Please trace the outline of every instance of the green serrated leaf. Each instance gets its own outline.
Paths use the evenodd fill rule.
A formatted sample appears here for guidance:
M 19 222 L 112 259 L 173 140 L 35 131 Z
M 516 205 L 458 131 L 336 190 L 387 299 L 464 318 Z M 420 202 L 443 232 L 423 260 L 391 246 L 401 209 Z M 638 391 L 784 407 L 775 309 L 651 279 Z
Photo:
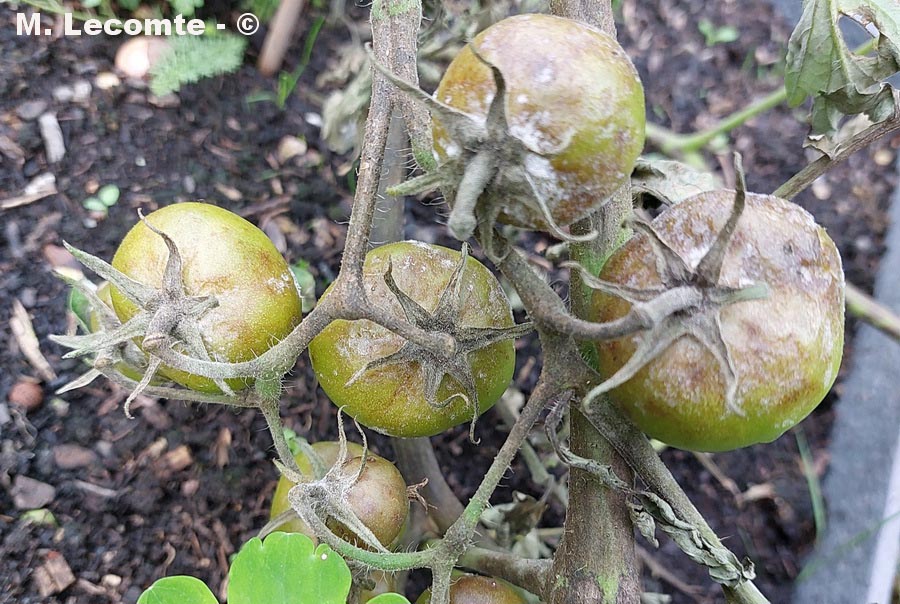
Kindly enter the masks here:
M 785 84 L 788 94 L 788 105 L 797 106 L 810 96 L 814 98 L 811 125 L 814 134 L 830 134 L 834 132 L 842 115 L 865 113 L 875 124 L 891 116 L 894 105 L 891 89 L 882 81 L 900 70 L 900 4 L 893 0 L 804 0 L 803 14 L 789 41 L 786 62 Z M 840 17 L 850 18 L 871 32 L 877 30 L 878 36 L 874 43 L 874 54 L 868 56 L 855 53 L 848 48 L 839 28 Z
M 315 547 L 312 541 L 301 533 L 271 533 L 263 542 L 255 537 L 244 545 L 234 559 L 229 573 L 228 604 L 345 604 L 351 584 L 351 573 L 343 559 L 325 544 Z
M 120 189 L 115 185 L 106 185 L 101 187 L 96 196 L 106 207 L 110 207 L 116 204 L 120 195 Z
M 188 576 L 173 576 L 160 579 L 155 582 L 139 596 L 137 604 L 218 604 L 218 600 L 204 583 L 198 579 Z
M 129 11 L 133 11 L 137 8 L 139 4 L 139 0 L 118 0 L 117 5 L 118 3 L 119 7 Z
M 177 91 L 182 85 L 198 81 L 203 78 L 219 75 L 237 70 L 242 62 L 246 41 L 244 37 L 227 33 L 221 33 L 214 35 L 192 36 L 172 36 L 168 38 L 170 48 L 159 58 L 158 63 L 151 68 L 151 91 L 159 96 Z
M 368 604 L 410 604 L 408 599 L 401 595 L 396 593 L 383 593 L 369 600 L 368 599 Z

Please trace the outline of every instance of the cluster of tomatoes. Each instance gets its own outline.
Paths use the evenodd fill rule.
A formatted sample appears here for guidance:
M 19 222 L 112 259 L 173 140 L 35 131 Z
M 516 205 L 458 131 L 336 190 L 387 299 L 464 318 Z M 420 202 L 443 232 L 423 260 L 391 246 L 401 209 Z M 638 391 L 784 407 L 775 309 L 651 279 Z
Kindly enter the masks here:
M 716 189 L 670 207 L 612 256 L 598 278 L 631 293 L 632 297 L 612 295 L 608 286 L 595 294 L 590 321 L 609 322 L 626 315 L 640 295 L 676 287 L 696 287 L 701 299 L 669 327 L 670 341 L 648 352 L 641 333 L 595 344 L 600 376 L 616 375 L 639 352 L 648 361 L 609 394 L 644 432 L 675 446 L 698 450 L 724 450 L 772 440 L 802 419 L 821 401 L 836 377 L 843 341 L 843 279 L 839 255 L 825 232 L 799 207 L 771 196 L 747 194 L 745 209 L 711 281 L 703 260 L 731 215 L 736 192 Z M 644 141 L 644 102 L 641 84 L 627 56 L 613 39 L 594 29 L 555 17 L 526 15 L 510 18 L 485 30 L 452 62 L 435 95 L 435 157 L 448 178 L 446 197 L 463 214 L 457 225 L 499 222 L 555 234 L 601 207 L 608 197 L 627 183 Z M 481 263 L 454 249 L 412 241 L 381 246 L 368 253 L 364 267 L 366 294 L 373 303 L 426 330 L 452 335 L 463 350 L 459 357 L 442 358 L 369 320 L 334 321 L 311 342 L 309 349 L 314 371 L 328 398 L 364 425 L 394 437 L 430 436 L 476 417 L 495 404 L 513 378 L 517 334 L 509 303 L 496 277 Z M 152 213 L 124 238 L 111 266 L 133 281 L 159 288 L 171 266 L 165 233 L 181 254 L 180 283 L 189 296 L 213 296 L 218 303 L 195 321 L 209 359 L 225 362 L 252 360 L 288 334 L 301 322 L 300 297 L 288 266 L 265 235 L 240 217 L 210 205 L 184 202 Z M 371 454 L 349 500 L 358 518 L 386 545 L 397 542 L 407 518 L 406 484 L 392 463 Z M 161 365 L 157 375 L 201 392 L 221 392 L 219 385 L 207 378 Z M 519 595 L 493 580 L 468 578 L 455 583 L 455 594 L 475 589 L 500 590 L 492 602 L 521 602 Z M 124 324 L 142 309 L 114 286 L 101 297 Z M 722 305 L 718 295 L 763 283 L 767 296 Z M 312 447 L 327 467 L 336 463 L 336 443 L 317 443 Z M 281 479 L 273 505 L 273 517 L 287 509 L 287 479 Z M 374 484 L 384 492 L 377 510 L 367 503 Z M 359 468 L 361 451 L 351 447 L 348 472 Z M 664 269 L 660 263 L 660 246 L 676 261 Z M 230 390 L 247 388 L 252 380 L 228 380 Z M 310 532 L 298 519 L 282 528 Z M 301 469 L 313 474 L 309 459 L 297 456 Z M 120 370 L 139 381 L 133 362 Z

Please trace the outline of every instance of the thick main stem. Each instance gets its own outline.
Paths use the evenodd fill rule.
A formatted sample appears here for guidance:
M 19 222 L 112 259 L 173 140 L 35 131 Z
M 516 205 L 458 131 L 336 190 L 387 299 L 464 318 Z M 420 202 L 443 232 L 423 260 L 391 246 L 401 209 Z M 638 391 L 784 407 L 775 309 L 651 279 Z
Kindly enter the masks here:
M 572 468 L 569 480 L 569 499 L 563 540 L 554 560 L 550 603 L 557 604 L 637 604 L 640 600 L 640 584 L 635 555 L 634 533 L 624 495 L 606 488 L 591 475 Z M 571 244 L 572 258 L 596 275 L 609 256 L 627 235 L 623 230 L 623 223 L 632 211 L 630 187 L 627 183 L 608 200 L 605 206 L 587 220 L 573 227 L 573 232 L 595 230 L 600 234 L 592 241 Z M 632 480 L 631 470 L 581 413 L 574 411 L 570 414 L 571 431 L 570 446 L 575 454 L 613 467 L 619 476 L 628 482 Z M 599 28 L 615 38 L 616 33 L 610 0 L 552 0 L 551 9 L 554 14 L 578 20 Z M 573 315 L 582 318 L 588 318 L 592 293 L 582 283 L 577 271 L 573 271 L 573 277 L 570 285 Z

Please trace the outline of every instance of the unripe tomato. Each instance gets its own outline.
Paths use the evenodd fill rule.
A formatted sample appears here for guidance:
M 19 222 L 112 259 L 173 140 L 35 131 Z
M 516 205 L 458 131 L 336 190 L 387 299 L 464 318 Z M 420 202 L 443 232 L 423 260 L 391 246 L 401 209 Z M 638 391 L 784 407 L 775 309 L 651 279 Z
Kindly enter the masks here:
M 645 433 L 671 445 L 688 450 L 722 451 L 773 440 L 805 418 L 827 394 L 837 375 L 842 355 L 844 327 L 844 280 L 840 256 L 832 240 L 807 211 L 787 201 L 767 195 L 747 194 L 746 206 L 726 251 L 719 284 L 738 288 L 761 282 L 768 286 L 768 298 L 733 303 L 720 309 L 719 324 L 737 376 L 736 411 L 725 407 L 725 383 L 720 366 L 712 354 L 692 337 L 682 336 L 632 378 L 609 394 Z M 663 240 L 693 268 L 712 244 L 729 215 L 735 192 L 721 190 L 699 194 L 663 212 L 652 224 Z M 611 257 L 599 278 L 639 289 L 661 285 L 647 235 L 633 237 Z M 608 377 L 624 365 L 634 352 L 640 335 L 596 343 L 601 374 Z M 593 299 L 593 321 L 606 322 L 626 315 L 630 303 L 597 291 Z
M 349 491 L 348 504 L 359 519 L 375 536 L 387 548 L 399 537 L 406 523 L 409 508 L 405 482 L 399 471 L 392 463 L 377 455 L 367 452 L 365 469 L 359 480 Z M 273 498 L 270 517 L 274 518 L 290 508 L 288 493 L 294 484 L 283 476 L 279 480 Z M 329 469 L 336 463 L 340 445 L 336 442 L 317 442 L 311 446 Z M 363 450 L 360 445 L 348 442 L 348 457 L 341 472 L 355 476 L 361 463 Z M 302 519 L 296 518 L 281 526 L 278 530 L 286 532 L 299 532 L 315 539 L 314 533 Z M 362 543 L 347 527 L 335 522 L 329 522 L 330 528 L 345 540 Z M 305 454 L 301 452 L 294 457 L 304 475 L 313 476 L 313 468 Z
M 209 356 L 220 362 L 242 362 L 258 356 L 292 331 L 301 320 L 301 301 L 291 272 L 285 261 L 265 234 L 246 220 L 224 209 L 208 204 L 191 202 L 170 205 L 148 215 L 145 220 L 174 240 L 183 261 L 182 278 L 185 293 L 194 296 L 214 295 L 219 305 L 205 312 L 199 320 L 201 334 Z M 112 266 L 136 281 L 156 287 L 160 287 L 169 251 L 161 237 L 140 221 L 125 235 L 112 261 Z M 220 392 L 212 380 L 162 365 L 159 373 L 191 389 L 203 392 Z M 115 287 L 111 292 L 114 311 L 124 323 L 140 310 Z M 238 390 L 247 386 L 250 380 L 232 379 L 226 381 L 232 389 Z
M 413 361 L 372 368 L 360 373 L 370 361 L 388 357 L 407 343 L 402 337 L 368 320 L 347 321 L 339 320 L 333 322 L 311 341 L 309 349 L 312 364 L 321 386 L 332 401 L 364 425 L 389 435 L 403 437 L 431 436 L 473 418 L 474 409 L 462 396 L 471 400 L 462 384 L 450 376 L 444 376 L 437 391 L 437 401 L 453 400 L 442 406 L 428 404 L 419 361 Z M 364 265 L 364 279 L 369 300 L 376 306 L 389 309 L 403 317 L 400 304 L 385 282 L 385 274 L 391 264 L 393 278 L 400 290 L 428 312 L 434 312 L 461 258 L 460 252 L 439 246 L 409 241 L 383 245 L 367 253 Z M 469 256 L 463 271 L 459 290 L 462 296 L 457 325 L 443 328 L 511 327 L 513 319 L 509 303 L 498 281 L 486 267 Z M 483 413 L 499 399 L 513 376 L 516 350 L 511 339 L 494 343 L 467 354 L 478 397 L 478 412 Z
M 518 590 L 510 584 L 500 579 L 475 575 L 464 574 L 454 579 L 450 589 L 450 604 L 528 604 Z M 416 604 L 428 604 L 431 594 L 430 590 L 425 590 L 416 601 Z
M 505 111 L 510 133 L 533 152 L 524 158 L 524 167 L 545 199 L 556 225 L 566 226 L 597 208 L 628 180 L 644 143 L 645 111 L 643 89 L 636 70 L 615 39 L 591 27 L 568 19 L 542 14 L 523 14 L 502 20 L 481 32 L 472 42 L 479 55 L 499 70 L 506 85 Z M 436 100 L 484 121 L 497 90 L 491 69 L 467 46 L 452 60 L 435 93 Z M 542 211 L 524 195 L 510 194 L 524 187 L 520 177 L 501 168 L 484 193 L 488 203 L 495 203 L 502 209 L 498 220 L 521 227 L 543 230 L 548 227 Z M 464 151 L 436 118 L 433 129 L 435 153 L 440 164 L 458 156 Z

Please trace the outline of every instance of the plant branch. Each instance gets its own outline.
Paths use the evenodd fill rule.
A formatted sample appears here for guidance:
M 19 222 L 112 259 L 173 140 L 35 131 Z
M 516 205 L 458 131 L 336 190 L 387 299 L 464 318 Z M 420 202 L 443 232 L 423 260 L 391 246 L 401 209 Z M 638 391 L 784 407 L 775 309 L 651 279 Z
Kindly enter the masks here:
M 701 536 L 716 547 L 724 547 L 721 541 L 689 499 L 651 445 L 645 435 L 641 432 L 611 404 L 600 401 L 583 410 L 584 414 L 621 455 L 626 462 L 645 483 L 649 489 L 667 502 L 679 518 L 692 525 L 698 530 Z M 762 595 L 752 582 L 747 581 L 734 588 L 723 586 L 728 602 L 736 604 L 768 604 L 768 600 Z
M 754 117 L 767 111 L 785 102 L 788 93 L 783 85 L 780 88 L 716 122 L 712 127 L 690 134 L 680 134 L 652 123 L 647 123 L 646 128 L 647 140 L 655 145 L 665 154 L 670 156 L 693 153 L 701 150 L 717 137 L 728 133 Z
M 853 284 L 847 283 L 845 289 L 847 311 L 852 315 L 868 323 L 894 339 L 900 342 L 900 317 L 890 309 L 866 294 Z
M 427 483 L 419 490 L 428 505 L 428 514 L 434 521 L 440 531 L 444 532 L 462 515 L 464 507 L 446 482 L 438 464 L 430 440 L 424 438 L 397 438 L 392 440 L 397 465 L 401 470 L 407 483 L 416 484 L 427 478 Z
M 838 163 L 842 162 L 858 151 L 862 150 L 876 140 L 900 127 L 900 91 L 895 90 L 893 94 L 894 98 L 894 112 L 888 119 L 870 126 L 861 132 L 844 141 L 838 143 L 832 155 L 823 155 L 809 164 L 773 192 L 774 196 L 789 200 L 804 190 L 818 178 Z
M 471 547 L 458 559 L 458 565 L 474 570 L 486 575 L 499 577 L 534 594 L 540 594 L 543 590 L 552 569 L 552 561 L 545 559 L 530 559 L 522 558 L 512 554 L 476 547 Z

